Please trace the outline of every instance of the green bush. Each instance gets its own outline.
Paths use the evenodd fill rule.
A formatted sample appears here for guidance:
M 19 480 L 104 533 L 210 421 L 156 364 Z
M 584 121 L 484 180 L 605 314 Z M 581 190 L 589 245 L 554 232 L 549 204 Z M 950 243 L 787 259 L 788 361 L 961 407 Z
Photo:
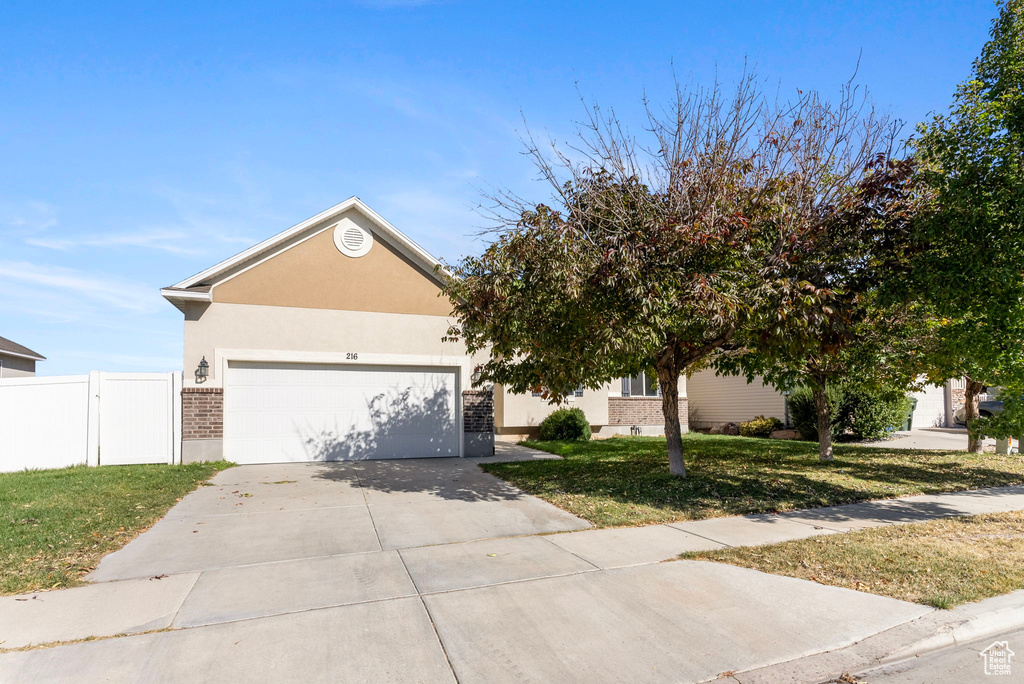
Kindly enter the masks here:
M 783 427 L 782 421 L 775 417 L 768 417 L 760 415 L 749 421 L 739 423 L 739 431 L 742 436 L 751 437 L 768 437 L 773 432 Z
M 900 392 L 886 392 L 838 385 L 827 388 L 831 412 L 833 437 L 837 438 L 847 433 L 855 440 L 873 440 L 882 438 L 902 424 L 909 408 L 909 400 Z M 809 387 L 800 387 L 792 392 L 789 398 L 789 410 L 792 422 L 803 438 L 817 441 L 817 420 L 812 391 Z
M 539 427 L 539 436 L 541 440 L 550 440 L 571 441 L 575 440 L 584 441 L 591 439 L 591 427 L 582 409 L 578 408 L 562 408 L 553 412 L 544 419 Z
M 905 420 L 909 407 L 909 399 L 901 393 L 887 393 L 848 389 L 845 393 L 842 410 L 843 416 L 843 425 L 855 440 L 875 440 L 884 438 L 892 431 L 899 428 Z
M 808 387 L 800 387 L 792 391 L 788 399 L 789 414 L 794 427 L 804 439 L 813 440 L 818 440 L 817 417 L 812 390 Z M 833 436 L 841 434 L 844 428 L 842 410 L 844 392 L 840 387 L 830 386 L 827 390 L 831 412 Z

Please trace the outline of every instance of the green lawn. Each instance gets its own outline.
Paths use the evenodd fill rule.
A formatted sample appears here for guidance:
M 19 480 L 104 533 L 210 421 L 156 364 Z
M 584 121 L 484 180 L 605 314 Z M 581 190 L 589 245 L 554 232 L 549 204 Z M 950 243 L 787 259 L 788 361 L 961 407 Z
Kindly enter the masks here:
M 717 561 L 836 586 L 844 587 L 944 608 L 1024 589 L 1024 512 L 1016 511 L 875 528 L 756 547 L 747 547 L 682 554 L 682 558 Z
M 566 459 L 513 462 L 483 465 L 483 469 L 600 527 L 638 525 L 739 514 L 773 512 L 924 493 L 932 493 L 1024 483 L 1024 461 L 1020 456 L 892 449 L 856 446 L 836 446 L 834 462 L 824 464 L 817 459 L 817 443 L 688 433 L 682 440 L 689 475 L 685 480 L 672 477 L 668 471 L 664 437 L 625 437 L 584 442 L 524 442 L 528 446 L 561 455 Z
M 146 465 L 93 467 L 80 466 L 53 470 L 26 471 L 0 474 L 0 596 L 45 589 L 67 587 L 81 583 L 81 577 L 92 569 L 102 556 L 121 547 L 162 517 L 179 499 L 217 472 L 232 465 L 226 462 L 174 465 Z

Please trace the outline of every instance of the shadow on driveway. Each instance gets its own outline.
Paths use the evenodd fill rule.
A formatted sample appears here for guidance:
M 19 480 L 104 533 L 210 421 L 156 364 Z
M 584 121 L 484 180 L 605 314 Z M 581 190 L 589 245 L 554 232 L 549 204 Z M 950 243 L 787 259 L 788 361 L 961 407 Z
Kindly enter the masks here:
M 482 472 L 477 465 L 464 459 L 452 458 L 416 459 L 322 463 L 311 466 L 314 470 L 313 479 L 330 482 L 341 482 L 361 487 L 371 504 L 380 495 L 418 494 L 444 500 L 478 502 L 520 500 L 530 498 L 517 488 L 495 477 Z

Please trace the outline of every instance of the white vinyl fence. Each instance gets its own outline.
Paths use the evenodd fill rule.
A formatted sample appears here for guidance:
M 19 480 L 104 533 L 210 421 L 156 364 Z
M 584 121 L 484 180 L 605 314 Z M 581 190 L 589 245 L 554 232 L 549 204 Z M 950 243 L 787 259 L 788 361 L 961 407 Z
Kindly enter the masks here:
M 181 426 L 180 394 L 182 382 L 181 373 L 115 373 L 93 372 L 88 375 L 0 379 L 0 473 L 30 468 L 35 469 L 58 468 L 77 464 L 104 465 L 180 462 Z

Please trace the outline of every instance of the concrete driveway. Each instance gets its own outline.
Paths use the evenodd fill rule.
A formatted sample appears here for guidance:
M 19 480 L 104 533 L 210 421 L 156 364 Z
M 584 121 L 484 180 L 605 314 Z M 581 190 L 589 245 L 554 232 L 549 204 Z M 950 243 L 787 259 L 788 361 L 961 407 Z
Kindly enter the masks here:
M 224 472 L 187 497 L 147 533 L 102 561 L 87 587 L 0 600 L 3 648 L 49 643 L 49 647 L 0 654 L 0 681 L 48 682 L 347 681 L 386 682 L 702 682 L 728 671 L 759 667 L 841 647 L 929 612 L 929 608 L 867 594 L 715 563 L 662 561 L 691 548 L 719 548 L 724 544 L 672 526 L 549 534 L 586 528 L 590 525 L 483 473 L 469 460 L 438 460 L 237 467 Z M 756 520 L 748 523 L 778 527 L 780 535 L 819 533 L 810 524 Z M 67 644 L 88 637 L 112 637 Z
M 896 432 L 893 439 L 874 442 L 865 443 L 866 446 L 870 446 L 906 449 L 940 450 L 951 451 L 966 451 L 968 442 L 968 434 L 966 428 L 916 428 L 912 430 Z M 985 439 L 982 443 L 986 446 L 995 446 L 995 439 Z
M 337 556 L 492 538 L 585 529 L 590 524 L 481 471 L 471 460 L 446 458 L 354 462 L 239 466 L 223 471 L 178 504 L 150 530 L 119 551 L 105 557 L 88 579 L 97 582 L 229 568 L 255 564 Z

